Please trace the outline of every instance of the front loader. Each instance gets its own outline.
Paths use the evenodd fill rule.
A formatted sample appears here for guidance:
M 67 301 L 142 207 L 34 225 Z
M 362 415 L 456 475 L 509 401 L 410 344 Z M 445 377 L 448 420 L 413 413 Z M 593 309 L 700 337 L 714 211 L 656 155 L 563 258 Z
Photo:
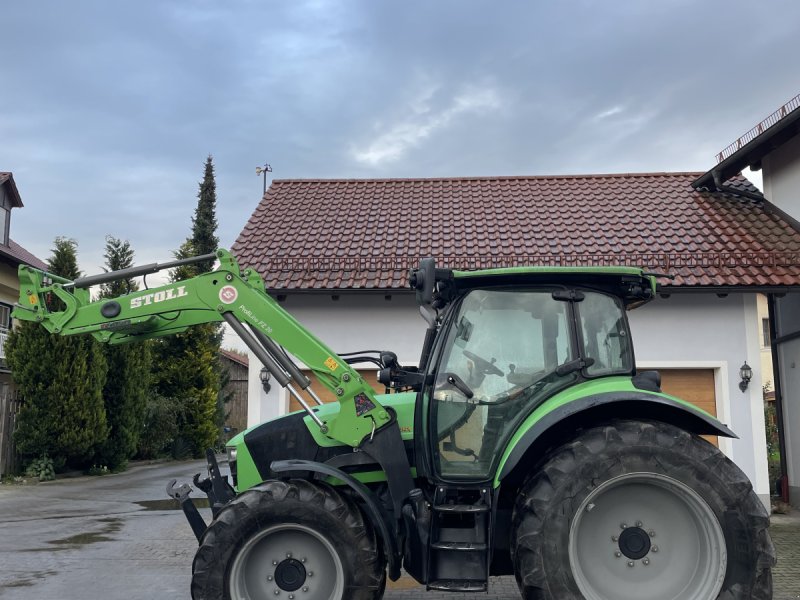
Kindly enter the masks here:
M 727 427 L 689 403 L 662 392 L 658 372 L 637 372 L 626 311 L 654 298 L 657 278 L 636 268 L 518 268 L 462 271 L 439 268 L 428 258 L 409 277 L 428 327 L 418 366 L 402 366 L 392 352 L 339 356 L 302 326 L 265 292 L 262 278 L 252 269 L 241 269 L 230 252 L 219 250 L 216 254 L 68 280 L 25 266 L 20 266 L 20 300 L 13 317 L 38 322 L 57 335 L 90 334 L 104 343 L 126 343 L 177 333 L 199 323 L 226 322 L 303 409 L 247 429 L 226 444 L 232 479 L 222 476 L 212 451 L 208 453 L 209 477 L 193 481 L 209 497 L 213 518 L 208 526 L 190 499 L 191 486 L 169 482 L 168 492 L 180 501 L 200 544 L 192 566 L 192 597 L 196 600 L 296 600 L 370 600 L 382 598 L 387 579 L 398 580 L 402 569 L 430 590 L 486 592 L 490 576 L 514 574 L 524 599 L 654 599 L 771 598 L 774 553 L 768 532 L 768 516 L 745 475 L 702 435 L 735 436 Z M 165 286 L 101 300 L 91 300 L 90 286 L 212 258 L 219 260 L 218 270 Z M 379 363 L 378 379 L 393 393 L 377 394 L 352 365 L 361 360 Z M 324 405 L 297 364 L 302 362 L 338 400 Z

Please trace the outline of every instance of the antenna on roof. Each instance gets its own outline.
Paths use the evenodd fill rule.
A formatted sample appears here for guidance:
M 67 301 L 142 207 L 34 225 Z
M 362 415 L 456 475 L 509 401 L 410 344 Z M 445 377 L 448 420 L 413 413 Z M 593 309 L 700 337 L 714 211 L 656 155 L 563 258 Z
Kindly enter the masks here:
M 256 175 L 259 176 L 263 174 L 263 186 L 262 197 L 266 192 L 266 174 L 272 172 L 272 168 L 270 164 L 265 162 L 265 166 L 256 166 Z

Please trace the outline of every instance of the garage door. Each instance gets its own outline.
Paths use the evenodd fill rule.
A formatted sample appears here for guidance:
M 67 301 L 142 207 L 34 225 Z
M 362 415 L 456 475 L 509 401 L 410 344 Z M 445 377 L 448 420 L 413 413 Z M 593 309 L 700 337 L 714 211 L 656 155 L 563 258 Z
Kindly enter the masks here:
M 710 414 L 716 416 L 716 405 L 714 371 L 710 369 L 657 369 L 662 375 L 662 390 L 666 393 L 691 402 Z M 703 436 L 714 445 L 718 445 L 717 436 Z
M 310 371 L 304 370 L 304 374 L 312 381 L 311 386 L 315 392 L 323 402 L 327 403 L 332 402 L 337 400 L 336 395 L 319 382 L 314 374 Z M 379 393 L 385 393 L 385 387 L 377 381 L 377 370 L 368 370 L 359 370 L 359 372 L 369 384 L 371 384 L 374 390 Z M 290 412 L 301 410 L 302 406 L 293 398 L 291 398 L 289 408 Z M 314 405 L 313 401 L 305 395 L 303 395 L 310 405 Z

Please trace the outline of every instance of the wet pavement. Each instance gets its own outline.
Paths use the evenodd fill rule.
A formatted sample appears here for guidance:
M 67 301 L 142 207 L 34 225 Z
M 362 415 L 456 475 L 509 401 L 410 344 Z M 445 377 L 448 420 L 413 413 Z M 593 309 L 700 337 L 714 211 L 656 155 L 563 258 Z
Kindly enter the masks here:
M 194 473 L 204 471 L 205 461 L 135 466 L 124 474 L 68 479 L 28 486 L 0 486 L 0 600 L 18 600 L 148 600 L 165 597 L 188 599 L 192 560 L 197 543 L 181 511 L 170 508 L 176 504 L 165 495 L 166 482 L 173 478 L 188 481 Z
M 204 471 L 205 461 L 136 465 L 124 474 L 61 480 L 28 486 L 0 485 L 0 600 L 148 600 L 165 597 L 188 600 L 192 561 L 197 543 L 183 515 L 165 495 L 166 482 L 172 478 L 188 482 L 194 473 Z M 791 516 L 775 515 L 771 530 L 780 562 L 774 572 L 775 600 L 800 599 L 800 514 L 796 510 Z M 385 600 L 518 600 L 519 596 L 513 577 L 493 578 L 488 594 L 454 594 L 442 592 L 427 592 L 410 578 L 404 577 L 397 582 L 390 582 Z

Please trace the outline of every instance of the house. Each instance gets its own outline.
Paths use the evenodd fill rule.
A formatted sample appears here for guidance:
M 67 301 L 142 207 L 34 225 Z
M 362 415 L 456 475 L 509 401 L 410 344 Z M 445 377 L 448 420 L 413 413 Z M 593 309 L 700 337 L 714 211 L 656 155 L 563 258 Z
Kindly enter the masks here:
M 23 204 L 11 173 L 7 172 L 0 172 L 0 387 L 11 385 L 10 372 L 5 361 L 5 341 L 11 326 L 11 313 L 13 306 L 19 299 L 19 286 L 17 272 L 20 264 L 27 264 L 37 268 L 46 269 L 46 264 L 26 250 L 10 238 L 11 212 L 13 208 L 21 208 Z
M 5 344 L 11 325 L 11 310 L 19 298 L 18 268 L 20 264 L 25 264 L 46 270 L 46 265 L 10 238 L 11 220 L 11 211 L 15 208 L 21 208 L 23 204 L 11 172 L 0 172 L 0 476 L 12 470 L 14 455 L 11 433 L 13 432 L 17 404 L 13 397 L 13 383 L 10 370 L 6 362 Z
M 800 227 L 770 209 L 756 188 L 739 175 L 731 177 L 724 191 L 703 191 L 692 186 L 702 173 L 637 173 L 607 175 L 363 180 L 274 180 L 232 248 L 242 265 L 255 268 L 286 309 L 336 351 L 342 353 L 374 348 L 394 351 L 402 364 L 417 364 L 425 327 L 407 284 L 407 272 L 426 256 L 435 256 L 438 265 L 469 269 L 523 265 L 633 265 L 676 276 L 673 280 L 662 278 L 660 298 L 630 314 L 639 367 L 661 370 L 665 389 L 697 403 L 727 423 L 740 437 L 716 442 L 747 474 L 766 505 L 769 495 L 760 373 L 756 368 L 747 388 L 740 390 L 740 366 L 759 364 L 760 349 L 757 298 L 759 293 L 783 294 L 800 288 Z M 253 369 L 250 376 L 249 425 L 282 414 L 291 408 L 287 395 L 275 386 L 265 395 Z
M 760 122 L 718 154 L 716 165 L 693 183 L 697 189 L 725 191 L 728 180 L 745 167 L 762 171 L 765 209 L 800 230 L 800 96 L 799 94 Z M 794 288 L 783 293 L 777 290 L 768 295 L 770 338 L 773 360 L 774 395 L 778 415 L 783 495 L 795 506 L 800 507 L 800 363 L 800 296 Z M 786 239 L 776 240 L 775 249 L 788 248 Z M 800 284 L 800 278 L 795 278 L 795 285 Z

